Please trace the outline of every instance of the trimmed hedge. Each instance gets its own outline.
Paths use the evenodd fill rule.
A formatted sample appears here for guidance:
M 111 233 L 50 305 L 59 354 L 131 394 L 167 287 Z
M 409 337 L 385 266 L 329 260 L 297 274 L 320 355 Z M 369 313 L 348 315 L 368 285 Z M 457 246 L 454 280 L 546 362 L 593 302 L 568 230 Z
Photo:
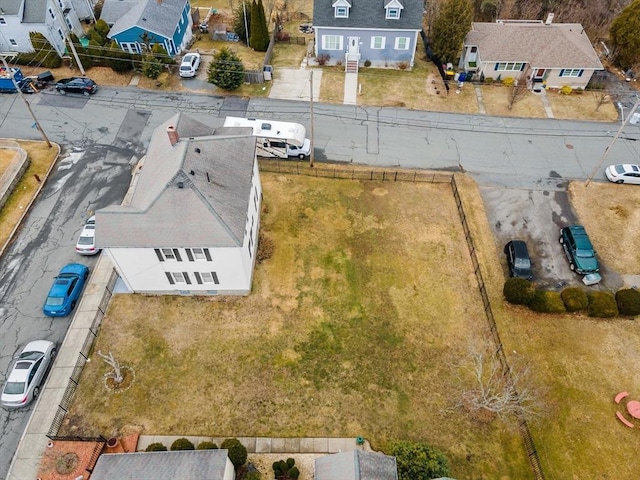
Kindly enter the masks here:
M 170 449 L 171 451 L 190 450 L 195 450 L 195 446 L 194 445 L 189 439 L 185 438 L 178 438 L 171 444 Z
M 533 299 L 536 292 L 535 287 L 530 281 L 520 278 L 509 278 L 505 283 L 503 290 L 503 294 L 506 300 L 510 303 L 518 305 L 528 305 Z
M 209 441 L 203 441 L 198 444 L 196 448 L 197 450 L 201 450 L 218 449 L 218 445 L 213 442 Z
M 149 444 L 145 450 L 145 452 L 162 451 L 167 451 L 167 447 L 162 444 L 163 443 L 157 442 Z
M 640 292 L 634 289 L 620 289 L 615 295 L 617 305 L 620 315 L 631 316 L 635 316 L 640 314 Z
M 542 290 L 536 290 L 533 298 L 529 304 L 529 308 L 534 311 L 542 313 L 562 313 L 566 312 L 566 307 L 559 292 Z
M 221 445 L 221 449 L 228 449 L 228 457 L 235 468 L 242 466 L 246 462 L 247 458 L 247 450 L 245 446 L 236 438 L 230 438 L 224 440 Z
M 585 291 L 579 288 L 574 287 L 570 287 L 563 290 L 561 294 L 562 299 L 568 312 L 575 312 L 585 310 L 588 306 L 589 303 L 587 295 Z
M 588 315 L 592 317 L 603 318 L 610 318 L 618 315 L 618 309 L 615 297 L 611 292 L 597 291 L 588 294 L 589 305 L 588 308 Z

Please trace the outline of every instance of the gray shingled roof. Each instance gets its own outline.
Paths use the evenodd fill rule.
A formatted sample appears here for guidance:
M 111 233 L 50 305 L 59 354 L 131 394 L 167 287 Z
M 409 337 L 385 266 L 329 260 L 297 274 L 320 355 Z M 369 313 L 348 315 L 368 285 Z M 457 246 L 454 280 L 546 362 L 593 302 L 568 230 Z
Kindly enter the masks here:
M 147 31 L 155 33 L 166 38 L 172 38 L 185 7 L 187 0 L 142 0 L 134 6 L 114 23 L 109 33 L 109 37 L 127 30 L 132 27 L 137 26 Z
M 227 462 L 228 449 L 215 449 L 213 450 L 169 451 L 165 452 L 143 452 L 101 455 L 91 476 L 91 480 L 208 480 L 223 480 Z
M 424 8 L 424 0 L 398 0 L 403 7 L 400 18 L 392 20 L 385 20 L 386 11 L 384 7 L 388 0 L 347 0 L 351 5 L 348 18 L 335 18 L 333 4 L 336 0 L 314 0 L 313 25 L 317 27 L 371 28 L 390 29 L 401 29 L 420 30 L 422 26 L 422 20 Z
M 537 68 L 575 68 L 602 69 L 603 67 L 584 30 L 580 24 L 560 23 L 546 25 L 542 23 L 485 23 L 473 22 L 471 31 L 466 36 L 465 45 L 476 45 L 482 62 L 526 62 Z
M 22 23 L 45 23 L 45 19 L 47 14 L 47 0 L 25 0 L 25 5 Z M 18 4 L 21 2 L 13 0 Z
M 96 243 L 100 248 L 113 247 L 169 248 L 174 247 L 233 247 L 242 246 L 251 188 L 256 144 L 250 128 L 240 129 L 213 128 L 179 113 L 154 130 L 144 163 L 128 205 L 107 207 L 96 212 Z M 173 125 L 181 139 L 172 147 L 167 132 L 168 125 Z
M 19 12 L 21 6 L 21 2 L 14 0 L 0 0 L 0 9 L 1 15 L 17 15 Z
M 335 454 L 322 456 L 315 459 L 315 480 L 398 480 L 396 458 L 379 453 L 360 450 L 354 450 Z
M 122 17 L 136 5 L 143 2 L 145 0 L 105 0 L 103 6 L 100 16 L 100 18 L 110 25 L 113 25 L 116 21 Z

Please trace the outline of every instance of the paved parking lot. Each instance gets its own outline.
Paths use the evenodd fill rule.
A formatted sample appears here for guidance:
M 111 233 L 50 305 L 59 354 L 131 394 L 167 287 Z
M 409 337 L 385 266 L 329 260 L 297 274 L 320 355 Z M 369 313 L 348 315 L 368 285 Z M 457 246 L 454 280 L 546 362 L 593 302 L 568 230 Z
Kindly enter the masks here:
M 565 254 L 559 242 L 559 231 L 561 227 L 577 223 L 577 219 L 571 208 L 566 188 L 566 182 L 559 182 L 557 189 L 515 189 L 499 187 L 480 187 L 488 218 L 501 252 L 503 247 L 510 239 L 521 239 L 526 241 L 533 264 L 534 280 L 540 287 L 561 289 L 564 285 L 575 286 L 582 286 L 582 276 L 571 271 Z M 589 287 L 595 289 L 609 289 L 614 291 L 622 287 L 624 281 L 617 273 L 611 270 L 599 259 L 603 281 L 597 286 Z M 500 259 L 507 276 L 506 263 L 502 255 Z

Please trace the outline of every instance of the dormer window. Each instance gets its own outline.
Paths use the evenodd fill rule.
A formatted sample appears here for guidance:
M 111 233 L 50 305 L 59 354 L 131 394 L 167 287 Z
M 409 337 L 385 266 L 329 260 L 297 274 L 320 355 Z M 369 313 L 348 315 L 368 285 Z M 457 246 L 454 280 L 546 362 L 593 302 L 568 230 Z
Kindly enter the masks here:
M 334 18 L 349 18 L 349 12 L 351 5 L 347 0 L 336 0 L 332 5 L 334 9 Z
M 401 3 L 397 0 L 391 0 L 386 3 L 385 8 L 386 14 L 385 19 L 399 19 L 401 15 L 401 10 L 404 8 Z

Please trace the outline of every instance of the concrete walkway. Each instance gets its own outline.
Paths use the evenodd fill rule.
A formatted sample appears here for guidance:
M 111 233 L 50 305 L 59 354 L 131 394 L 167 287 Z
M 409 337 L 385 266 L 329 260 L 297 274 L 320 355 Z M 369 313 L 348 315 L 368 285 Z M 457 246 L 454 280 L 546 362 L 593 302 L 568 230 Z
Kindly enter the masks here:
M 345 73 L 344 95 L 343 104 L 348 105 L 357 105 L 358 80 L 358 73 Z
M 6 478 L 8 480 L 36 480 L 41 459 L 46 449 L 49 440 L 46 436 L 50 429 L 69 383 L 70 378 L 79 362 L 82 350 L 88 338 L 93 336 L 90 330 L 96 318 L 96 314 L 104 298 L 105 290 L 111 279 L 114 270 L 113 266 L 106 256 L 101 256 L 92 272 L 80 303 L 76 308 L 73 319 L 62 344 L 58 346 L 58 353 L 45 385 L 32 410 L 30 419 L 20 441 Z

